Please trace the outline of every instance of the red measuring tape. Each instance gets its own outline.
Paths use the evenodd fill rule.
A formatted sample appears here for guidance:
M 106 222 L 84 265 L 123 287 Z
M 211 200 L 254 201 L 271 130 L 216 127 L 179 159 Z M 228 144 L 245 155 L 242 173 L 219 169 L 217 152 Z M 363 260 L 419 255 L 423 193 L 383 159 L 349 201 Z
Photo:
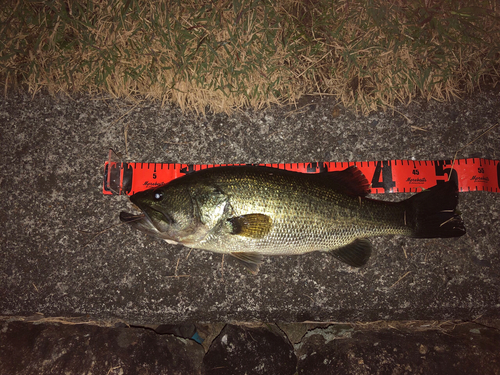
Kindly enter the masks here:
M 419 192 L 424 188 L 429 188 L 435 185 L 440 181 L 455 180 L 461 192 L 474 191 L 500 192 L 500 161 L 480 158 L 470 158 L 466 159 L 421 161 L 403 160 L 352 162 L 326 162 L 271 164 L 252 164 L 305 173 L 316 173 L 343 170 L 350 166 L 356 165 L 371 183 L 371 193 L 404 192 Z M 240 166 L 249 164 L 191 164 L 137 163 L 115 162 L 110 160 L 104 165 L 104 176 L 103 193 L 107 195 L 118 194 L 132 195 L 138 192 L 163 185 L 174 179 L 190 173 L 204 169 L 222 166 Z

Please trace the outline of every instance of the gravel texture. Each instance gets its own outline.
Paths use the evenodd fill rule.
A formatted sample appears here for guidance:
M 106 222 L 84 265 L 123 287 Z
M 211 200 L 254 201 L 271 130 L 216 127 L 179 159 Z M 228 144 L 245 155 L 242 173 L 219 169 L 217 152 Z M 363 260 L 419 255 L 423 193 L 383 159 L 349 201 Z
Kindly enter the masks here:
M 124 161 L 201 163 L 347 161 L 401 159 L 432 160 L 449 159 L 486 129 L 498 122 L 500 95 L 488 91 L 475 97 L 451 103 L 413 103 L 390 112 L 359 116 L 339 107 L 329 98 L 306 98 L 296 107 L 270 108 L 262 111 L 200 117 L 150 102 L 133 103 L 115 99 L 82 97 L 74 98 L 19 94 L 0 99 L 0 213 L 2 260 L 0 264 L 0 315 L 17 316 L 40 314 L 59 317 L 86 316 L 96 319 L 119 319 L 136 324 L 191 322 L 277 321 L 352 321 L 435 319 L 472 319 L 480 317 L 500 318 L 500 251 L 500 194 L 480 192 L 462 193 L 459 204 L 467 229 L 467 235 L 457 239 L 418 240 L 396 236 L 373 239 L 374 255 L 364 268 L 353 269 L 338 262 L 326 254 L 267 258 L 256 276 L 249 274 L 227 256 L 222 267 L 222 255 L 167 244 L 119 224 L 119 211 L 132 209 L 126 197 L 102 195 L 103 165 L 110 147 L 124 154 Z M 458 157 L 479 157 L 500 159 L 500 126 L 459 152 Z M 377 195 L 379 199 L 400 200 L 407 194 Z

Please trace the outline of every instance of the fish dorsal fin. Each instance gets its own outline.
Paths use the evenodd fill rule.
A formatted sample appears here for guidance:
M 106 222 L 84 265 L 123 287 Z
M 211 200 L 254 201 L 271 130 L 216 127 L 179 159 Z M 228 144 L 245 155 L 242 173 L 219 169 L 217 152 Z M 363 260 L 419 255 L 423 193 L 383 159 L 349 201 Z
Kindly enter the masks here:
M 335 250 L 329 251 L 333 256 L 339 260 L 353 267 L 360 267 L 366 264 L 371 254 L 371 243 L 366 239 L 357 239 L 347 245 Z
M 324 183 L 338 191 L 353 196 L 366 196 L 370 191 L 370 183 L 362 172 L 355 166 L 351 166 L 342 171 L 326 172 L 311 175 L 322 180 Z
M 230 218 L 227 220 L 231 226 L 231 234 L 258 239 L 262 238 L 268 234 L 271 228 L 272 224 L 272 220 L 270 216 L 263 214 L 247 214 L 239 216 Z
M 253 274 L 257 274 L 259 270 L 259 267 L 263 260 L 263 255 L 259 253 L 249 252 L 232 252 L 231 255 L 241 264 Z

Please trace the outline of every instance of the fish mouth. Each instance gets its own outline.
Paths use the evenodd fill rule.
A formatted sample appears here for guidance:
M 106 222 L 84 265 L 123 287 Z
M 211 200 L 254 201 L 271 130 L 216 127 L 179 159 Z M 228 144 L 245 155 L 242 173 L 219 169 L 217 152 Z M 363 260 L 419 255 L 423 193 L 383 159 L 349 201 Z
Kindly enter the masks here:
M 149 233 L 156 234 L 160 231 L 154 224 L 147 212 L 137 207 L 141 212 L 138 214 L 133 214 L 128 212 L 122 211 L 119 217 L 121 222 L 131 225 L 133 228 Z
M 139 214 L 135 215 L 127 212 L 122 211 L 121 213 L 120 211 L 120 221 L 126 223 L 131 223 L 139 221 L 141 221 L 144 219 L 147 221 L 151 222 L 151 221 L 147 215 L 143 212 Z
M 165 233 L 163 233 L 156 227 L 151 219 L 145 211 L 139 214 L 133 214 L 126 212 L 120 212 L 120 221 L 129 225 L 133 228 L 138 230 L 144 233 L 151 235 L 155 237 L 164 239 L 168 237 Z
M 167 235 L 164 232 L 165 228 L 162 228 L 162 220 L 169 222 L 167 216 L 163 213 L 150 207 L 147 209 L 142 209 L 136 206 L 141 212 L 138 214 L 133 214 L 125 211 L 120 212 L 120 222 L 126 223 L 130 225 L 134 228 L 154 235 L 163 238 Z

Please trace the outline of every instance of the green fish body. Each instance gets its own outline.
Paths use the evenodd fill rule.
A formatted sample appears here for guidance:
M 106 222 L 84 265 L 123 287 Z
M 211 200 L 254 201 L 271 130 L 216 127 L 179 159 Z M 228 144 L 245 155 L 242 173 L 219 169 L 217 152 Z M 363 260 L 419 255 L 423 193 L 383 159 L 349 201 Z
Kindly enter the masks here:
M 358 267 L 365 264 L 371 253 L 371 245 L 365 237 L 396 234 L 417 237 L 457 237 L 466 233 L 461 217 L 455 210 L 458 200 L 457 185 L 452 181 L 443 183 L 401 202 L 389 202 L 364 198 L 369 192 L 369 184 L 364 175 L 354 166 L 343 171 L 307 174 L 272 168 L 249 166 L 231 166 L 207 169 L 184 176 L 158 188 L 147 190 L 133 195 L 130 199 L 144 213 L 139 216 L 121 212 L 120 219 L 138 229 L 164 239 L 171 243 L 180 243 L 189 247 L 233 255 L 253 272 L 257 271 L 263 255 L 297 255 L 315 251 L 326 251 L 348 264 Z

